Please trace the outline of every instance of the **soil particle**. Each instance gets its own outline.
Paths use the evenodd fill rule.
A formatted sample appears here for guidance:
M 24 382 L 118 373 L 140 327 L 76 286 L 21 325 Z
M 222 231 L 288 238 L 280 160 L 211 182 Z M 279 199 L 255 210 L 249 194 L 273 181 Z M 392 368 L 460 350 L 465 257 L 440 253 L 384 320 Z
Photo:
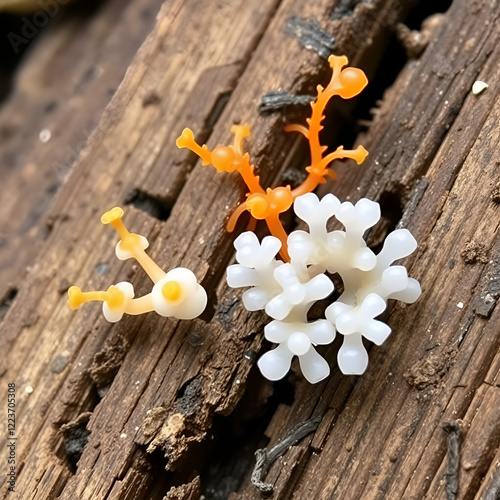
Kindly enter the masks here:
M 452 363 L 455 354 L 454 350 L 449 352 L 436 352 L 427 357 L 416 362 L 404 375 L 405 378 L 409 385 L 410 385 L 418 390 L 422 390 L 428 387 L 438 387 L 441 380 L 446 374 Z
M 488 258 L 486 248 L 484 244 L 477 242 L 473 240 L 469 240 L 465 246 L 462 250 L 460 254 L 462 258 L 467 264 L 482 263 L 488 263 Z
M 145 419 L 143 423 L 143 432 L 146 437 L 152 436 L 158 432 L 164 421 L 166 410 L 164 407 L 155 407 L 151 409 L 148 415 Z

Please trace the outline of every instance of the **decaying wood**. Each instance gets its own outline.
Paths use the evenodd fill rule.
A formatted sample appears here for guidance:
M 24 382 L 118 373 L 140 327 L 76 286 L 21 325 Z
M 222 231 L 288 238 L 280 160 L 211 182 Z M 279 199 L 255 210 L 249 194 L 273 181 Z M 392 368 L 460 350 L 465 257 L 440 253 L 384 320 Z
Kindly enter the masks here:
M 381 202 L 383 221 L 368 237 L 375 247 L 397 224 L 408 227 L 419 241 L 419 250 L 405 261 L 425 292 L 414 306 L 394 305 L 386 317 L 394 332 L 384 346 L 371 348 L 368 372 L 358 378 L 343 376 L 333 368 L 331 378 L 313 387 L 296 374 L 274 385 L 263 380 L 255 368 L 256 354 L 270 346 L 262 345 L 265 315 L 245 312 L 237 293 L 224 283 L 225 266 L 233 260 L 232 236 L 225 233 L 225 220 L 244 194 L 240 180 L 202 166 L 190 153 L 175 149 L 175 140 L 184 126 L 193 127 L 196 137 L 212 146 L 229 141 L 232 122 L 248 122 L 254 132 L 246 144 L 265 184 L 273 185 L 307 162 L 302 140 L 282 133 L 284 122 L 307 116 L 307 105 L 259 115 L 261 96 L 274 90 L 309 96 L 328 73 L 324 50 L 345 53 L 377 83 L 389 32 L 405 19 L 410 4 L 393 0 L 366 2 L 286 0 L 207 2 L 174 0 L 163 3 L 155 26 L 137 54 L 48 212 L 44 204 L 30 224 L 37 235 L 47 220 L 51 231 L 29 256 L 32 265 L 2 323 L 2 395 L 9 381 L 17 384 L 17 498 L 141 499 L 152 498 L 260 498 L 252 481 L 253 453 L 262 448 L 273 450 L 291 430 L 312 419 L 321 419 L 318 427 L 261 470 L 260 481 L 272 485 L 274 499 L 443 498 L 455 488 L 449 483 L 448 446 L 443 423 L 461 421 L 457 499 L 491 499 L 499 492 L 500 396 L 500 312 L 495 303 L 500 295 L 500 255 L 498 187 L 500 12 L 499 1 L 454 0 L 419 59 L 409 60 L 385 95 L 369 129 L 356 139 L 371 152 L 363 167 L 338 165 L 339 181 L 321 188 L 353 201 L 366 196 Z M 99 214 L 117 204 L 126 204 L 126 226 L 149 238 L 151 255 L 165 270 L 180 265 L 193 269 L 209 293 L 209 310 L 198 320 L 179 322 L 149 314 L 109 325 L 92 304 L 75 313 L 67 308 L 64 292 L 70 282 L 95 290 L 129 278 L 141 296 L 151 284 L 140 268 L 114 259 L 115 233 L 99 224 Z M 101 94 L 92 110 L 82 104 L 78 112 L 93 125 L 105 98 Z M 336 117 L 353 113 L 353 103 L 334 103 Z M 490 84 L 484 94 L 472 95 L 471 86 L 478 79 Z M 339 341 L 321 351 L 334 366 Z M 289 26 L 312 30 L 310 43 Z M 8 201 L 28 213 L 30 200 L 14 201 Z M 8 190 L 23 192 L 14 176 Z M 34 145 L 22 162 L 39 153 Z M 62 128 L 67 114 L 55 121 Z M 6 483 L 0 491 L 9 499 Z
M 56 193 L 69 173 L 92 132 L 95 128 L 103 111 L 124 75 L 128 65 L 154 24 L 154 19 L 162 2 L 158 0 L 125 1 L 117 0 L 107 2 L 91 16 L 82 9 L 64 13 L 63 6 L 42 13 L 52 22 L 31 47 L 15 80 L 14 90 L 0 109 L 0 175 L 3 193 L 12 193 L 13 195 L 2 194 L 2 210 L 0 214 L 0 300 L 21 286 L 27 267 L 31 266 L 47 234 L 46 213 Z M 21 49 L 29 40 L 23 36 L 22 29 L 34 21 L 31 15 L 26 15 L 19 32 L 2 33 L 2 36 L 17 35 L 23 37 L 13 49 Z

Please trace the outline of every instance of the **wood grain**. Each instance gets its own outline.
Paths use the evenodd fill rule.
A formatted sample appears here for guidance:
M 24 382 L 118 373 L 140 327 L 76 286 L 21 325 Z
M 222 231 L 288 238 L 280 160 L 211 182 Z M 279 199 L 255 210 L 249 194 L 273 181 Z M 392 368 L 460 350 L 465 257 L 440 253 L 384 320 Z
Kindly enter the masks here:
M 10 290 L 20 288 L 27 267 L 31 266 L 47 235 L 46 212 L 96 126 L 103 111 L 120 82 L 132 58 L 154 24 L 154 18 L 162 2 L 158 0 L 122 1 L 107 1 L 101 7 L 97 6 L 65 11 L 62 2 L 58 9 L 48 7 L 41 13 L 51 20 L 44 30 L 39 29 L 38 38 L 25 56 L 14 79 L 15 85 L 0 110 L 0 176 L 2 180 L 2 210 L 0 214 L 0 299 Z M 33 16 L 26 15 L 21 27 L 33 21 Z
M 262 94 L 277 89 L 308 95 L 328 75 L 327 62 L 286 30 L 289 19 L 313 20 L 335 39 L 337 53 L 346 53 L 375 82 L 385 80 L 380 74 L 392 29 L 406 16 L 411 4 L 390 0 L 360 3 L 352 11 L 334 0 L 268 0 L 263 2 L 170 0 L 163 4 L 153 29 L 138 52 L 50 207 L 45 204 L 29 224 L 37 236 L 47 221 L 50 229 L 34 250 L 19 257 L 33 259 L 29 274 L 16 284 L 19 290 L 1 325 L 0 348 L 7 355 L 1 360 L 2 398 L 8 381 L 17 383 L 18 480 L 16 498 L 140 499 L 153 498 L 259 498 L 251 480 L 253 451 L 272 445 L 303 421 L 320 416 L 320 426 L 273 463 L 262 480 L 273 485 L 275 499 L 446 498 L 446 422 L 462 420 L 458 499 L 492 498 L 499 489 L 497 461 L 500 441 L 498 375 L 500 267 L 499 206 L 490 196 L 500 179 L 497 159 L 500 80 L 498 2 L 455 0 L 420 58 L 408 61 L 385 94 L 370 128 L 356 139 L 371 152 L 364 166 L 338 165 L 339 181 L 321 188 L 351 201 L 366 196 L 381 202 L 383 221 L 369 237 L 375 246 L 402 218 L 419 242 L 419 250 L 405 261 L 425 292 L 417 304 L 407 307 L 397 303 L 386 316 L 394 334 L 383 346 L 370 348 L 370 367 L 362 377 L 345 377 L 334 369 L 329 380 L 311 387 L 298 373 L 275 385 L 263 380 L 255 366 L 256 354 L 262 351 L 264 315 L 246 312 L 239 301 L 240 293 L 226 287 L 224 273 L 233 256 L 233 236 L 225 232 L 225 221 L 244 194 L 240 180 L 202 166 L 192 154 L 175 149 L 175 139 L 186 125 L 211 146 L 229 141 L 232 122 L 248 122 L 253 132 L 246 145 L 265 185 L 273 185 L 307 162 L 303 140 L 282 133 L 285 121 L 306 118 L 307 108 L 294 108 L 263 116 L 257 110 Z M 115 233 L 99 224 L 100 213 L 118 204 L 126 205 L 126 226 L 150 239 L 149 253 L 165 270 L 181 265 L 192 269 L 209 292 L 209 309 L 200 319 L 180 322 L 155 316 L 127 317 L 113 326 L 106 322 L 95 304 L 74 313 L 68 309 L 64 293 L 69 283 L 98 290 L 124 279 L 132 280 L 139 296 L 151 287 L 141 268 L 114 259 Z M 78 112 L 92 123 L 106 99 L 100 93 L 88 113 L 84 98 Z M 334 103 L 335 117 L 352 115 L 354 103 Z M 489 89 L 474 97 L 470 89 L 476 79 L 488 81 Z M 339 341 L 321 351 L 334 366 Z M 30 200 L 13 201 L 9 210 L 31 211 Z M 22 193 L 19 174 L 11 174 L 9 190 Z M 79 135 L 77 127 L 68 126 L 68 142 Z M 328 139 L 332 144 L 345 120 L 341 120 Z M 62 129 L 69 115 L 62 113 L 56 121 Z M 2 498 L 9 498 L 5 483 L 0 490 Z M 130 2 L 130 9 L 139 9 L 140 2 Z M 12 151 L 20 149 L 13 138 Z M 68 455 L 69 437 L 74 446 Z

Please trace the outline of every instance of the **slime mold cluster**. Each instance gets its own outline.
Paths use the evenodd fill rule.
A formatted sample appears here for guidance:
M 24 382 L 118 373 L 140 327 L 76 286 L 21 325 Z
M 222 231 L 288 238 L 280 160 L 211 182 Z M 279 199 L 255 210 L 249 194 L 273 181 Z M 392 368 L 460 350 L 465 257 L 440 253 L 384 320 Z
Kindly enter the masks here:
M 237 263 L 227 268 L 227 283 L 232 288 L 247 288 L 242 297 L 245 308 L 249 311 L 264 310 L 271 320 L 264 328 L 265 338 L 278 345 L 259 359 L 258 365 L 263 375 L 270 380 L 279 380 L 289 372 L 293 358 L 297 356 L 304 377 L 311 383 L 318 383 L 330 374 L 329 363 L 316 351 L 316 346 L 331 344 L 337 332 L 345 338 L 338 354 L 338 366 L 344 374 L 362 374 L 368 366 L 368 355 L 362 337 L 378 345 L 383 343 L 391 333 L 391 327 L 376 318 L 386 309 L 388 300 L 393 299 L 411 303 L 417 300 L 421 292 L 419 284 L 415 279 L 409 278 L 405 267 L 393 264 L 396 260 L 408 256 L 416 249 L 417 243 L 408 230 L 398 229 L 388 235 L 380 252 L 376 255 L 365 243 L 364 233 L 380 220 L 380 204 L 364 198 L 355 203 L 342 202 L 331 193 L 320 200 L 312 191 L 328 177 L 336 179 L 336 174 L 330 167 L 333 160 L 349 158 L 361 164 L 369 153 L 361 146 L 347 151 L 341 146 L 329 153 L 320 140 L 325 107 L 333 96 L 349 99 L 359 94 L 369 82 L 361 69 L 345 66 L 349 63 L 346 57 L 330 56 L 332 76 L 326 89 L 319 85 L 317 99 L 311 104 L 312 112 L 306 126 L 291 123 L 284 130 L 302 133 L 310 145 L 311 164 L 306 167 L 307 176 L 303 183 L 294 189 L 288 186 L 264 189 L 247 152 L 243 152 L 243 141 L 251 133 L 248 126 L 233 125 L 234 143 L 229 146 L 218 146 L 211 151 L 204 145 L 197 144 L 191 129 L 185 129 L 177 141 L 177 147 L 190 149 L 201 158 L 204 165 L 212 164 L 220 172 L 239 172 L 248 188 L 246 201 L 236 208 L 228 222 L 228 230 L 233 231 L 240 215 L 247 210 L 255 220 L 265 220 L 271 234 L 260 241 L 252 230 L 242 234 L 234 241 Z M 166 273 L 145 253 L 148 243 L 146 238 L 128 231 L 122 221 L 123 210 L 117 207 L 102 215 L 101 223 L 112 225 L 121 237 L 114 252 L 119 260 L 136 259 L 154 283 L 152 293 L 136 299 L 132 283 L 121 282 L 105 291 L 83 292 L 76 286 L 69 288 L 69 304 L 75 310 L 85 302 L 94 300 L 103 301 L 103 314 L 109 322 L 119 321 L 125 313 L 134 315 L 155 311 L 160 315 L 189 320 L 200 315 L 206 307 L 207 295 L 191 270 L 178 267 Z M 335 274 L 341 277 L 344 289 L 341 295 L 326 308 L 324 318 L 309 322 L 308 313 L 314 303 L 328 298 L 335 289 L 330 276 Z M 296 230 L 287 235 L 279 217 L 292 207 L 297 217 L 307 225 L 308 230 Z M 344 230 L 329 230 L 328 223 L 334 216 L 343 226 Z
M 132 283 L 124 281 L 109 287 L 107 291 L 98 291 L 82 292 L 79 287 L 73 286 L 68 289 L 69 304 L 72 309 L 78 309 L 83 303 L 91 301 L 103 301 L 103 315 L 110 322 L 118 322 L 124 314 L 137 315 L 152 311 L 156 311 L 160 316 L 173 317 L 180 319 L 191 319 L 200 315 L 206 307 L 207 301 L 207 294 L 203 287 L 199 284 L 193 272 L 185 268 L 176 268 L 165 273 L 145 252 L 149 245 L 148 240 L 143 236 L 128 231 L 122 220 L 124 213 L 120 207 L 116 207 L 102 215 L 101 222 L 106 225 L 112 225 L 121 238 L 115 248 L 116 257 L 120 260 L 126 260 L 134 258 L 146 272 L 154 284 L 151 293 L 138 298 L 134 298 L 135 293 Z
M 318 383 L 330 374 L 329 363 L 316 351 L 315 346 L 331 344 L 337 332 L 343 336 L 343 344 L 338 353 L 338 366 L 344 374 L 362 374 L 368 366 L 368 355 L 362 337 L 380 346 L 391 333 L 391 327 L 375 318 L 385 311 L 389 298 L 412 304 L 421 294 L 419 283 L 408 276 L 405 266 L 391 265 L 398 259 L 408 256 L 418 245 L 408 229 L 398 229 L 388 235 L 381 250 L 377 255 L 367 247 L 364 237 L 365 232 L 380 220 L 380 205 L 363 197 L 354 205 L 349 202 L 342 203 L 331 193 L 320 200 L 312 191 L 328 177 L 336 178 L 335 172 L 329 168 L 335 159 L 352 158 L 360 165 L 369 153 L 360 145 L 354 150 L 344 150 L 342 145 L 328 155 L 319 138 L 326 105 L 333 96 L 349 99 L 360 93 L 368 82 L 363 70 L 347 66 L 347 57 L 330 56 L 329 61 L 333 75 L 326 88 L 319 86 L 316 100 L 311 104 L 312 112 L 306 126 L 295 124 L 288 125 L 284 130 L 300 132 L 309 141 L 311 164 L 306 167 L 307 179 L 294 190 L 287 186 L 263 189 L 247 152 L 243 153 L 243 141 L 250 133 L 248 126 L 233 126 L 234 142 L 231 146 L 218 146 L 211 151 L 204 145 L 197 144 L 191 129 L 185 129 L 177 141 L 177 147 L 190 149 L 202 159 L 204 165 L 212 164 L 218 171 L 239 172 L 248 187 L 247 199 L 234 212 L 228 221 L 228 230 L 232 232 L 239 216 L 247 210 L 255 220 L 265 220 L 271 234 L 260 242 L 252 230 L 242 234 L 234 241 L 237 264 L 227 267 L 227 281 L 230 287 L 247 288 L 242 297 L 245 308 L 250 311 L 264 310 L 272 320 L 264 329 L 265 338 L 278 345 L 259 359 L 258 365 L 263 375 L 270 380 L 279 380 L 289 372 L 293 357 L 298 357 L 303 376 L 311 383 Z M 338 274 L 342 278 L 344 290 L 340 297 L 326 308 L 324 319 L 308 321 L 308 312 L 313 304 L 330 296 L 335 288 L 329 275 Z M 297 217 L 307 224 L 308 231 L 296 230 L 287 235 L 279 216 L 292 207 Z M 328 222 L 333 216 L 344 226 L 344 230 L 329 231 Z

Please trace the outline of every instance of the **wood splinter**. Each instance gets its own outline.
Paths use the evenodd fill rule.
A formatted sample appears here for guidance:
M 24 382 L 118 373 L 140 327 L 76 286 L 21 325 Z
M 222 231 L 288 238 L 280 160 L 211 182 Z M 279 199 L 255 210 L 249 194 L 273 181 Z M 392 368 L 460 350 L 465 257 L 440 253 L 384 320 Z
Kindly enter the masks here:
M 447 500 L 454 500 L 457 498 L 458 486 L 458 478 L 460 462 L 460 441 L 461 421 L 459 420 L 443 423 L 443 429 L 447 434 L 448 458 L 447 467 L 445 475 L 446 479 L 446 486 L 445 488 Z
M 278 458 L 288 451 L 289 448 L 297 444 L 298 442 L 311 433 L 315 432 L 322 418 L 318 416 L 301 423 L 292 429 L 285 437 L 281 439 L 269 450 L 263 448 L 255 451 L 256 462 L 251 477 L 252 484 L 258 489 L 262 496 L 270 496 L 273 491 L 273 485 L 268 483 L 263 482 L 262 477 L 273 463 Z

